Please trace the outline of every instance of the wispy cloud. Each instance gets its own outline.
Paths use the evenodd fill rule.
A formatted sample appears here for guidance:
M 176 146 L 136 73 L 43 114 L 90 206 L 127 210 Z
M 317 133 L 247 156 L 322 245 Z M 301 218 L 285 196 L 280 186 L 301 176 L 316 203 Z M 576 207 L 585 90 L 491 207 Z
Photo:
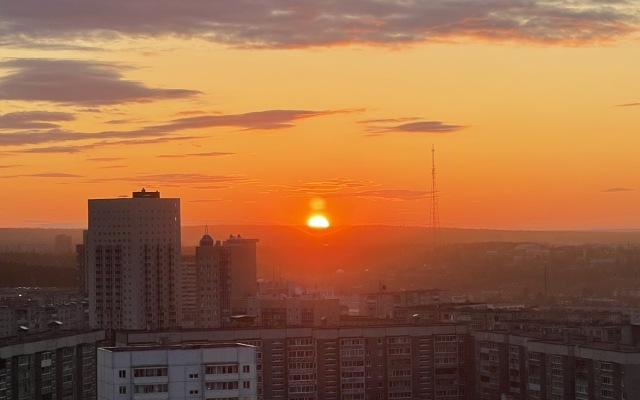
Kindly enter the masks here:
M 10 168 L 14 168 L 24 166 L 20 164 L 10 164 L 8 165 L 0 165 L 0 169 Z
M 80 38 L 86 41 L 124 36 L 133 37 L 190 36 L 238 47 L 277 48 L 342 45 L 354 43 L 377 45 L 397 45 L 471 37 L 488 40 L 523 41 L 554 44 L 570 43 L 575 44 L 600 42 L 637 31 L 639 15 L 637 2 L 621 0 L 469 0 L 389 1 L 369 0 L 311 1 L 267 0 L 258 2 L 251 0 L 217 1 L 183 0 L 112 0 L 107 8 L 100 0 L 65 0 L 52 2 L 47 0 L 5 1 L 0 3 L 0 14 L 3 20 L 0 26 L 0 41 L 21 43 L 26 46 L 52 42 L 71 43 Z
M 619 107 L 625 107 L 640 106 L 640 102 L 637 102 L 633 103 L 628 103 L 616 105 Z
M 0 62 L 0 68 L 11 71 L 0 79 L 0 100 L 46 101 L 70 105 L 90 106 L 116 104 L 130 102 L 146 102 L 163 99 L 189 98 L 201 93 L 195 90 L 150 88 L 141 83 L 124 79 L 122 72 L 129 68 L 122 65 L 82 60 L 42 59 L 14 59 Z
M 403 201 L 423 199 L 431 197 L 431 192 L 427 191 L 404 189 L 391 189 L 375 188 L 378 186 L 371 181 L 365 180 L 356 180 L 346 177 L 337 178 L 320 181 L 314 181 L 306 182 L 296 185 L 288 185 L 272 186 L 271 189 L 276 189 L 301 194 L 305 196 L 316 196 L 319 198 L 336 198 L 351 197 L 364 198 L 378 200 Z
M 179 185 L 206 184 L 217 184 L 221 186 L 229 186 L 235 184 L 242 184 L 252 182 L 246 175 L 214 175 L 194 173 L 166 173 L 164 174 L 146 174 L 131 176 L 127 176 L 104 178 L 93 179 L 91 183 L 98 183 L 108 181 L 127 181 L 145 184 L 145 185 L 154 184 L 158 186 L 166 186 L 172 184 Z
M 294 192 L 303 193 L 311 195 L 323 196 L 332 193 L 347 190 L 361 189 L 365 187 L 369 187 L 373 185 L 372 181 L 364 180 L 356 180 L 346 177 L 340 177 L 327 180 L 305 182 L 295 185 L 283 185 L 276 187 L 287 191 Z
M 120 161 L 127 159 L 123 157 L 96 157 L 94 158 L 87 158 L 87 161 L 103 162 L 107 162 Z
M 97 168 L 99 169 L 118 169 L 127 168 L 127 165 L 110 165 L 108 166 L 103 166 Z
M 0 115 L 0 130 L 15 129 L 48 129 L 57 128 L 60 126 L 50 121 L 71 121 L 75 119 L 74 115 L 69 113 L 63 112 L 39 111 L 26 111 L 22 112 L 14 112 Z
M 268 110 L 239 114 L 209 115 L 174 119 L 162 124 L 148 126 L 137 129 L 119 131 L 115 130 L 96 132 L 79 132 L 60 129 L 53 129 L 45 131 L 36 130 L 8 133 L 0 135 L 0 146 L 36 145 L 51 142 L 57 142 L 87 140 L 126 139 L 128 144 L 147 144 L 168 141 L 164 136 L 174 134 L 185 130 L 226 127 L 233 127 L 245 130 L 270 130 L 294 127 L 297 120 L 356 112 L 359 110 L 344 110 L 324 110 L 320 111 L 304 110 Z M 102 145 L 121 144 L 116 142 L 101 142 Z M 185 137 L 183 139 L 190 139 L 196 137 Z M 97 146 L 97 143 L 86 146 Z
M 24 174 L 18 175 L 0 176 L 0 178 L 22 178 L 26 177 L 43 178 L 82 178 L 83 176 L 75 174 L 55 172 L 44 172 L 46 173 Z
M 412 116 L 411 118 L 386 119 L 368 120 L 360 121 L 360 123 L 366 124 L 366 128 L 369 133 L 367 136 L 377 136 L 382 134 L 391 133 L 451 133 L 466 128 L 466 126 L 462 125 L 449 124 L 439 121 L 427 121 L 421 120 L 417 121 Z M 415 122 L 404 122 L 405 121 L 413 121 Z M 397 122 L 403 122 L 398 124 Z
M 601 192 L 608 193 L 627 192 L 632 191 L 635 189 L 620 187 L 612 187 L 614 188 L 610 188 L 602 190 L 601 191 Z
M 204 153 L 198 153 L 176 154 L 171 154 L 159 155 L 156 157 L 163 158 L 176 158 L 199 157 L 216 157 L 229 155 L 233 155 L 236 153 L 226 152 L 208 152 Z
M 427 198 L 431 197 L 431 191 L 425 191 L 401 189 L 382 189 L 380 190 L 373 190 L 356 192 L 348 194 L 348 196 L 366 198 L 398 201 L 415 200 Z

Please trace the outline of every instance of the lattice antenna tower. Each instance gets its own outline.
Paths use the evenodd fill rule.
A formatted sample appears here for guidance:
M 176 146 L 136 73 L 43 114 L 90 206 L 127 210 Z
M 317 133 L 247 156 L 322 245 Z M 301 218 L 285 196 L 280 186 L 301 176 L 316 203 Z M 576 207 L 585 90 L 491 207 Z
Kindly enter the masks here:
M 431 175 L 432 179 L 431 198 L 430 218 L 429 225 L 430 231 L 431 229 L 433 239 L 435 245 L 435 241 L 440 228 L 439 212 L 438 205 L 438 193 L 436 183 L 435 153 L 435 148 L 432 144 L 432 170 Z

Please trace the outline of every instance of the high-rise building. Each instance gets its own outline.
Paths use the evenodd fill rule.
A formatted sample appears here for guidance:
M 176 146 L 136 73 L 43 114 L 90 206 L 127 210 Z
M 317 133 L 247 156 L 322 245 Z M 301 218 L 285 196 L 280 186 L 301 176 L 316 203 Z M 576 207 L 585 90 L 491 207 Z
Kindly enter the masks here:
M 247 314 L 248 306 L 247 301 L 251 296 L 255 296 L 257 287 L 256 276 L 256 244 L 259 239 L 243 239 L 240 235 L 234 236 L 223 242 L 219 240 L 215 241 L 208 233 L 208 228 L 195 250 L 195 266 L 188 272 L 194 274 L 194 280 L 187 276 L 183 276 L 183 287 L 193 291 L 195 299 L 195 320 L 194 327 L 203 328 L 213 328 L 229 326 L 233 315 Z M 189 260 L 185 258 L 182 263 L 190 269 Z M 185 294 L 184 300 L 189 300 L 189 296 Z M 184 307 L 185 312 L 189 309 Z
M 54 253 L 59 254 L 69 254 L 73 252 L 72 237 L 69 235 L 61 234 L 55 236 L 54 243 Z
M 181 269 L 182 280 L 181 284 L 182 300 L 182 322 L 181 326 L 186 329 L 196 327 L 196 321 L 198 320 L 197 311 L 197 298 L 196 289 L 197 285 L 196 264 L 196 259 L 194 254 L 182 254 Z
M 206 232 L 196 249 L 196 304 L 197 326 L 201 328 L 215 328 L 229 325 L 231 314 L 230 293 L 229 248 L 221 245 L 220 241 L 214 243 L 213 238 Z M 245 278 L 255 281 L 255 276 Z
M 181 317 L 180 274 L 181 259 L 180 202 L 178 198 L 160 198 L 160 192 L 143 191 L 134 192 L 132 198 L 92 199 L 88 200 L 88 228 L 86 248 L 87 258 L 86 262 L 89 299 L 90 326 L 94 328 L 113 329 L 160 329 L 180 326 Z
M 243 238 L 239 235 L 235 236 L 231 235 L 223 244 L 228 250 L 229 254 L 229 267 L 231 284 L 230 291 L 230 299 L 232 315 L 247 314 L 247 299 L 256 295 L 257 289 L 257 264 L 256 245 L 259 239 L 247 239 Z

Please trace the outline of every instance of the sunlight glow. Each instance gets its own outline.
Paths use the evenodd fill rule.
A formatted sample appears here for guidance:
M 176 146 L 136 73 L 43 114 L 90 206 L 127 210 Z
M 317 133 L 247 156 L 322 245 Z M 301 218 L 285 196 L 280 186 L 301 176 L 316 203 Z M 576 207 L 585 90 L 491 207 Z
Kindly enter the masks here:
M 307 225 L 312 228 L 319 229 L 325 229 L 329 227 L 330 225 L 329 220 L 325 217 L 321 215 L 314 215 L 307 221 Z

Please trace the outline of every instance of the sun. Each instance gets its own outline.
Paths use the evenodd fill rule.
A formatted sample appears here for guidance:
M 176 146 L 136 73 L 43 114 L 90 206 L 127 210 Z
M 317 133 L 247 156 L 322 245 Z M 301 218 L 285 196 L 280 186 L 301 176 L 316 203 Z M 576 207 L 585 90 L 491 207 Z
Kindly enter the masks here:
M 315 215 L 308 219 L 307 224 L 310 227 L 316 229 L 324 229 L 329 228 L 330 224 L 329 220 L 325 217 L 321 215 Z

